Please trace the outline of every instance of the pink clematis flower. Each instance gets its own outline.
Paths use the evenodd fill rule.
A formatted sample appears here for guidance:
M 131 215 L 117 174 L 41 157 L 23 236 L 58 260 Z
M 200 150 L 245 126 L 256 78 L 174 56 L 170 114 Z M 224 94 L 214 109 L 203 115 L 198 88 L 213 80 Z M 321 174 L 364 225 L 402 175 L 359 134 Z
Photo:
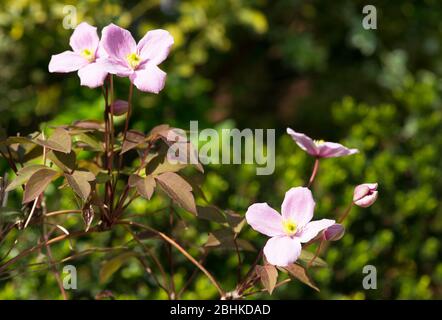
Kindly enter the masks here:
M 129 31 L 115 25 L 111 24 L 102 30 L 102 41 L 105 49 L 109 56 L 106 62 L 106 70 L 110 73 L 115 74 L 121 77 L 129 77 L 130 81 L 140 90 L 145 92 L 158 93 L 164 88 L 166 77 L 166 73 L 157 66 L 166 59 L 174 41 L 169 32 L 160 29 L 149 31 L 137 44 Z
M 299 147 L 311 155 L 318 158 L 325 158 L 338 157 L 350 155 L 360 152 L 356 149 L 350 149 L 338 143 L 331 142 L 327 142 L 323 140 L 314 140 L 304 134 L 296 132 L 290 128 L 287 128 L 287 132 L 297 144 Z
M 305 243 L 316 237 L 318 233 L 334 224 L 335 220 L 324 219 L 316 221 L 312 221 L 315 204 L 311 191 L 307 188 L 301 187 L 296 187 L 287 191 L 281 209 L 282 215 L 272 208 L 266 203 L 257 203 L 250 206 L 246 213 L 246 219 L 249 225 L 255 230 L 270 237 L 264 248 L 264 254 L 268 262 L 273 265 L 284 267 L 294 263 L 298 258 L 301 252 L 301 243 Z
M 49 65 L 49 72 L 65 73 L 77 71 L 81 81 L 81 85 L 93 88 L 103 85 L 104 80 L 107 75 L 107 73 L 100 62 L 105 55 L 105 53 L 100 46 L 99 38 L 97 32 L 97 28 L 92 26 L 85 22 L 83 22 L 76 27 L 70 39 L 70 45 L 73 51 L 66 51 L 56 55 L 52 55 Z
M 378 196 L 378 192 L 377 190 L 378 184 L 376 183 L 366 183 L 357 186 L 354 191 L 353 201 L 357 206 L 365 208 L 370 206 L 376 201 Z

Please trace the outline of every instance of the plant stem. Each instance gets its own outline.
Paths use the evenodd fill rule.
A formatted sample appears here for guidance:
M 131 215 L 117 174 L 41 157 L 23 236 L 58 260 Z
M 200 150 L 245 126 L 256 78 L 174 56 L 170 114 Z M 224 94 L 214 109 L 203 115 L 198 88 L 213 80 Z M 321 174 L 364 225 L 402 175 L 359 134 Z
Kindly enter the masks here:
M 48 217 L 49 217 L 61 215 L 71 213 L 82 213 L 82 210 L 58 210 L 60 211 L 55 211 L 47 213 L 43 216 Z
M 172 250 L 172 244 L 168 243 L 169 262 L 170 272 L 170 289 L 171 293 L 170 295 L 172 300 L 176 300 L 176 293 L 174 279 L 174 264 Z M 173 220 L 173 210 L 172 205 L 171 203 L 169 210 L 169 221 L 170 231 L 171 235 L 173 231 L 174 218 Z
M 350 213 L 353 206 L 353 200 L 349 206 L 348 206 L 346 210 L 340 218 L 339 217 L 338 223 L 342 223 L 346 218 L 349 214 Z
M 307 188 L 310 188 L 312 184 L 313 183 L 318 171 L 319 167 L 319 158 L 315 158 L 315 161 L 313 170 L 308 183 L 307 186 Z

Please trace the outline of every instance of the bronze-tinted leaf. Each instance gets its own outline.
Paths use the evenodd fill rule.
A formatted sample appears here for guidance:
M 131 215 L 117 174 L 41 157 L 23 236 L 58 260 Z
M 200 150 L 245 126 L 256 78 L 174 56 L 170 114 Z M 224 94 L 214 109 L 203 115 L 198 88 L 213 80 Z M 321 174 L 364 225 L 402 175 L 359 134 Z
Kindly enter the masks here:
M 258 265 L 256 267 L 256 272 L 260 279 L 262 284 L 267 291 L 268 291 L 271 295 L 276 285 L 278 276 L 278 272 L 276 268 L 274 266 L 270 265 L 266 265 L 262 266 Z
M 136 188 L 138 193 L 144 198 L 150 200 L 153 194 L 156 184 L 155 179 L 151 176 L 147 176 L 136 184 Z
M 76 166 L 76 155 L 75 153 L 72 149 L 70 153 L 65 153 L 57 151 L 50 151 L 47 155 L 48 158 L 63 171 L 68 172 L 75 170 Z
M 80 120 L 74 122 L 71 127 L 85 129 L 93 131 L 104 131 L 104 123 L 96 120 Z
M 142 133 L 138 131 L 134 130 L 129 130 L 126 134 L 126 139 L 124 140 L 122 148 L 121 153 L 122 154 L 132 149 L 137 147 L 139 144 L 143 143 L 145 139 L 145 135 Z
M 27 203 L 34 200 L 42 193 L 43 193 L 47 186 L 57 177 L 58 177 L 58 173 L 54 170 L 47 168 L 43 168 L 33 173 L 26 184 L 23 200 L 23 203 Z
M 204 206 L 197 206 L 197 217 L 203 219 L 219 223 L 224 223 L 226 222 L 226 218 L 222 211 L 218 208 L 214 206 L 211 205 L 203 207 Z
M 284 268 L 289 272 L 291 276 L 295 278 L 319 292 L 320 291 L 319 289 L 313 282 L 310 278 L 305 268 L 298 264 L 292 264 Z
M 157 138 L 166 134 L 167 136 L 167 131 L 170 130 L 170 126 L 166 124 L 162 124 L 155 127 L 150 131 L 149 135 L 149 139 L 152 140 L 156 139 Z
M 6 189 L 7 192 L 11 191 L 20 186 L 26 184 L 26 183 L 34 173 L 42 169 L 47 168 L 49 168 L 43 165 L 30 165 L 22 168 L 17 172 L 17 177 L 10 183 Z
M 50 137 L 49 139 L 45 140 L 39 138 L 35 139 L 35 143 L 36 143 L 45 147 L 49 149 L 65 153 L 69 153 L 71 152 L 72 144 L 71 136 L 69 134 L 65 129 L 61 128 L 57 128 L 54 132 Z
M 242 229 L 246 222 L 244 216 L 241 215 L 235 212 L 230 210 L 226 210 L 226 214 L 227 220 L 229 225 L 235 233 L 240 233 Z
M 94 174 L 88 171 L 81 171 L 77 170 L 72 174 L 65 173 L 65 176 L 69 184 L 77 195 L 85 202 L 89 196 L 91 192 L 91 187 L 90 182 L 95 180 Z
M 161 187 L 169 196 L 173 200 L 183 208 L 188 211 L 192 213 L 196 214 L 196 206 L 194 197 L 192 193 L 192 188 L 190 184 L 180 176 L 178 174 L 171 172 L 167 172 L 162 174 L 155 177 Z

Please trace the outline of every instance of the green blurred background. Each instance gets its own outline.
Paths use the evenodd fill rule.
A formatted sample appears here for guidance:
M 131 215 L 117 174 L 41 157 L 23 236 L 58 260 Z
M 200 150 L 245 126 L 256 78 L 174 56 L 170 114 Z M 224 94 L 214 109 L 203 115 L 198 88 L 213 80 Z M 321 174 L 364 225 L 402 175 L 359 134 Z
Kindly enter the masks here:
M 278 209 L 288 188 L 305 184 L 314 162 L 297 147 L 285 132 L 287 126 L 314 137 L 343 143 L 360 149 L 360 155 L 323 161 L 313 189 L 317 203 L 316 218 L 335 218 L 351 200 L 354 185 L 364 182 L 379 182 L 379 200 L 370 209 L 354 209 L 346 222 L 347 232 L 343 239 L 331 245 L 323 257 L 331 268 L 314 270 L 312 276 L 322 291 L 318 293 L 297 281 L 278 289 L 270 298 L 353 299 L 442 299 L 442 274 L 441 249 L 442 207 L 440 201 L 442 189 L 442 19 L 442 2 L 435 0 L 407 1 L 243 0 L 206 1 L 202 0 L 79 1 L 29 0 L 1 0 L 0 5 L 0 124 L 12 135 L 29 133 L 52 124 L 64 124 L 80 119 L 101 119 L 103 104 L 101 91 L 80 87 L 76 74 L 49 74 L 47 67 L 51 55 L 67 50 L 71 30 L 63 29 L 64 5 L 74 5 L 77 11 L 77 22 L 86 21 L 101 28 L 112 22 L 129 29 L 138 40 L 151 28 L 165 28 L 175 37 L 175 44 L 168 59 L 160 67 L 168 73 L 166 88 L 158 95 L 135 93 L 133 126 L 145 132 L 160 122 L 188 130 L 189 120 L 199 120 L 200 128 L 277 128 L 276 171 L 272 176 L 256 176 L 253 165 L 212 165 L 207 167 L 203 188 L 211 203 L 243 213 L 252 202 L 267 202 Z M 109 290 L 119 299 L 165 298 L 164 294 L 156 289 L 139 264 L 130 260 L 104 284 L 98 281 L 99 266 L 108 256 L 103 252 L 74 260 L 79 272 L 79 289 L 69 294 L 74 298 L 92 298 L 103 290 Z M 0 299 L 60 298 L 52 272 L 35 271 L 0 281 Z M 216 251 L 209 256 L 208 266 L 227 288 L 234 286 L 236 258 L 233 252 Z M 214 298 L 217 294 L 204 277 L 200 274 L 183 298 Z M 362 267 L 368 263 L 377 267 L 378 290 L 362 289 Z M 212 224 L 199 231 L 195 220 L 189 220 L 191 225 L 182 237 L 203 245 Z M 362 9 L 367 3 L 377 7 L 377 30 L 364 30 Z M 101 235 L 92 239 L 79 240 L 76 245 L 121 245 L 122 239 Z M 162 205 L 162 199 L 155 198 L 150 202 L 142 200 L 134 202 L 134 213 L 153 212 Z M 241 234 L 259 248 L 267 240 L 246 226 Z M 55 198 L 55 190 L 49 189 L 49 199 L 53 195 L 54 208 L 72 205 L 71 194 Z M 127 79 L 116 79 L 117 96 L 125 100 L 127 93 Z M 191 269 L 183 266 L 174 274 L 179 287 L 186 279 Z M 54 254 L 60 258 L 70 253 L 68 243 L 54 247 Z M 11 195 L 9 206 L 20 206 L 20 197 Z M 31 246 L 38 237 L 38 232 L 24 240 Z M 248 252 L 244 257 L 250 263 L 254 255 Z M 1 160 L 1 173 L 6 171 L 6 163 Z M 32 261 L 42 261 L 42 256 L 35 256 Z M 157 213 L 147 217 L 155 222 Z

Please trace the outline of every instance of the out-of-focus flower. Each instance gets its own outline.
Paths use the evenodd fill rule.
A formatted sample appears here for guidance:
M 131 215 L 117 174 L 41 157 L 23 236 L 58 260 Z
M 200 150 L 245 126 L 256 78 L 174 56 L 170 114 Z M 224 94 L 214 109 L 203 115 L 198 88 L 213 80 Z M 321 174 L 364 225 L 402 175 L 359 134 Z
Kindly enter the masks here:
M 115 25 L 111 24 L 102 30 L 102 40 L 103 46 L 109 56 L 105 63 L 107 72 L 123 77 L 129 77 L 130 80 L 139 90 L 147 92 L 158 93 L 164 88 L 166 77 L 166 73 L 157 66 L 166 59 L 169 53 L 171 47 L 174 42 L 173 38 L 168 31 L 159 29 L 147 32 L 145 36 L 137 44 L 129 31 Z
M 85 22 L 83 22 L 76 27 L 70 39 L 70 45 L 73 51 L 65 51 L 56 55 L 52 55 L 49 65 L 49 72 L 65 73 L 77 71 L 81 81 L 81 85 L 93 88 L 103 85 L 104 79 L 106 78 L 107 74 L 101 63 L 106 54 L 101 47 L 97 32 L 97 28 L 92 26 Z
M 128 110 L 128 102 L 123 100 L 117 100 L 113 102 L 112 105 L 113 114 L 119 116 L 125 114 Z
M 323 158 L 340 157 L 354 154 L 360 152 L 356 149 L 350 149 L 338 143 L 331 142 L 327 142 L 322 140 L 314 140 L 304 134 L 296 132 L 290 128 L 287 128 L 287 132 L 301 149 L 302 149 L 311 155 L 318 158 Z
M 333 225 L 336 221 L 328 219 L 324 219 L 316 221 L 312 221 L 315 204 L 311 192 L 308 188 L 300 187 L 296 187 L 287 191 L 282 206 L 281 211 L 282 215 L 272 208 L 266 203 L 257 203 L 250 206 L 246 213 L 246 219 L 249 225 L 255 230 L 270 237 L 264 248 L 264 254 L 268 262 L 274 265 L 283 267 L 291 264 L 297 260 L 301 252 L 301 243 L 305 243 L 316 237 L 319 232 Z
M 358 206 L 366 208 L 367 207 L 371 206 L 376 200 L 378 196 L 378 190 L 377 192 L 378 183 L 366 183 L 357 186 L 354 191 L 353 200 L 354 204 Z
M 334 224 L 326 229 L 323 234 L 324 240 L 329 241 L 335 241 L 340 240 L 343 236 L 345 232 L 345 229 L 343 225 L 339 224 Z

